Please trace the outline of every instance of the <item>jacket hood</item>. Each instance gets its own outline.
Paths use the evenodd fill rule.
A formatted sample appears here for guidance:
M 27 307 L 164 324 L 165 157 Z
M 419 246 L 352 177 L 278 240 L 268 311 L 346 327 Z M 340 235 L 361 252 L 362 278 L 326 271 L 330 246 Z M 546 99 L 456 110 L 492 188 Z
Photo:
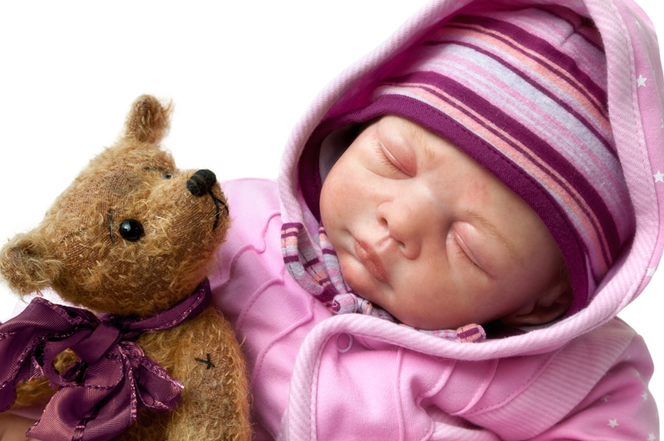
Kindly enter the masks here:
M 589 296 L 592 300 L 578 313 L 545 327 L 505 339 L 490 339 L 478 345 L 460 345 L 444 341 L 438 342 L 440 354 L 470 359 L 511 355 L 549 350 L 599 326 L 611 319 L 644 290 L 658 265 L 664 245 L 661 234 L 662 202 L 664 187 L 663 85 L 659 51 L 653 26 L 641 8 L 629 0 L 570 0 L 566 1 L 535 2 L 537 6 L 544 4 L 565 6 L 594 21 L 603 41 L 607 66 L 607 97 L 610 122 L 616 149 L 634 211 L 635 232 L 633 238 L 625 244 L 608 272 Z M 306 205 L 311 196 L 310 182 L 301 187 L 299 167 L 309 153 L 305 148 L 321 123 L 344 111 L 344 105 L 364 91 L 373 89 L 373 84 L 382 77 L 387 66 L 443 22 L 469 6 L 494 7 L 507 4 L 517 7 L 535 6 L 532 1 L 439 0 L 431 3 L 402 25 L 387 41 L 343 72 L 322 91 L 293 131 L 286 148 L 279 180 L 284 224 L 304 225 L 298 233 L 299 244 L 305 244 L 323 262 L 323 248 L 318 237 L 317 207 Z M 424 336 L 412 345 L 423 344 L 431 351 L 431 341 Z M 359 317 L 347 317 L 345 321 L 361 323 Z

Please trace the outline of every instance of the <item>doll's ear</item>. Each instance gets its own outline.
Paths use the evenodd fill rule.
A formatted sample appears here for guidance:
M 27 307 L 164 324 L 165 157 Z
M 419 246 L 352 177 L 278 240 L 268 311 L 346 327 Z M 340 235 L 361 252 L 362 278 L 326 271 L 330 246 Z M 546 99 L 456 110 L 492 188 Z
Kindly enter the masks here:
M 512 326 L 525 326 L 542 325 L 551 322 L 564 315 L 570 307 L 573 298 L 571 287 L 566 283 L 552 288 L 527 305 L 503 318 L 499 320 L 501 323 Z
M 143 95 L 136 99 L 127 117 L 125 131 L 125 137 L 141 142 L 153 144 L 158 144 L 164 138 L 168 131 L 169 127 L 169 118 L 171 110 L 171 104 L 164 106 L 155 97 L 148 95 Z
M 61 272 L 62 263 L 50 255 L 47 244 L 34 232 L 18 235 L 7 243 L 0 252 L 0 273 L 8 283 L 11 289 L 23 296 L 35 292 L 39 292 L 46 288 L 51 287 L 53 282 Z

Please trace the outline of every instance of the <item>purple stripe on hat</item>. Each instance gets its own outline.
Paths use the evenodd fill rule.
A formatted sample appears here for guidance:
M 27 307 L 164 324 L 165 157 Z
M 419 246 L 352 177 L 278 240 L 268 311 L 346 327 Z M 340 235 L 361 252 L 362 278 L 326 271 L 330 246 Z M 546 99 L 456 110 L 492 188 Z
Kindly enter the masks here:
M 466 47 L 491 58 L 513 72 L 538 91 L 550 99 L 575 118 L 600 141 L 602 145 L 612 156 L 617 157 L 617 153 L 613 144 L 603 136 L 589 120 L 569 104 L 564 101 L 556 94 L 524 73 L 506 60 L 478 46 L 465 42 L 453 40 L 447 40 L 428 43 L 430 45 L 442 45 L 451 44 Z M 588 100 L 602 115 L 606 115 L 606 110 L 597 105 L 593 100 Z M 583 85 L 587 87 L 591 84 L 596 85 L 591 79 L 586 77 L 589 83 Z
M 550 43 L 527 32 L 511 23 L 489 17 L 462 15 L 458 15 L 445 26 L 451 28 L 466 28 L 470 25 L 472 30 L 495 38 L 549 69 L 540 59 L 525 51 L 520 47 L 514 44 L 510 40 L 514 40 L 524 47 L 547 59 L 564 70 L 586 87 L 587 91 L 579 87 L 575 82 L 570 82 L 569 78 L 557 72 L 552 71 L 571 86 L 584 94 L 590 93 L 594 100 L 601 103 L 607 103 L 606 92 L 600 87 L 583 71 L 579 67 L 574 59 L 554 48 Z M 480 30 L 474 26 L 478 25 L 488 30 Z M 598 107 L 599 112 L 606 113 L 606 110 Z

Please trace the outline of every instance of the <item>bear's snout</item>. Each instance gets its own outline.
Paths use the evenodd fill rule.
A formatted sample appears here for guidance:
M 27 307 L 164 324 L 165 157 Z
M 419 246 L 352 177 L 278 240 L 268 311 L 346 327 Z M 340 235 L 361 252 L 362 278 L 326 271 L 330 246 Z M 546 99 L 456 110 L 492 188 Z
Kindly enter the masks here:
M 215 174 L 211 171 L 206 169 L 202 169 L 195 172 L 186 182 L 186 187 L 189 192 L 196 197 L 201 197 L 209 194 L 215 206 L 215 220 L 211 230 L 215 231 L 219 223 L 222 214 L 228 215 L 229 213 L 227 204 L 223 196 L 215 196 L 213 189 L 217 182 Z
M 206 169 L 196 171 L 193 176 L 187 181 L 186 186 L 188 190 L 193 195 L 198 197 L 203 196 L 210 193 L 212 189 L 216 182 L 216 178 L 215 174 L 211 171 Z

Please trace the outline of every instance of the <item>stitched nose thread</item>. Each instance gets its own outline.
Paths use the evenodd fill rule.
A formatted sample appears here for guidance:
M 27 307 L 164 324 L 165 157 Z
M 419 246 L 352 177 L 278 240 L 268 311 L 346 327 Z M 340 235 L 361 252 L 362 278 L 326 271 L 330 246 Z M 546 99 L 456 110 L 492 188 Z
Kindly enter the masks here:
M 195 196 L 199 197 L 205 195 L 209 193 L 216 182 L 216 176 L 213 172 L 209 170 L 203 169 L 204 170 L 199 170 L 187 181 L 186 186 L 189 192 Z

